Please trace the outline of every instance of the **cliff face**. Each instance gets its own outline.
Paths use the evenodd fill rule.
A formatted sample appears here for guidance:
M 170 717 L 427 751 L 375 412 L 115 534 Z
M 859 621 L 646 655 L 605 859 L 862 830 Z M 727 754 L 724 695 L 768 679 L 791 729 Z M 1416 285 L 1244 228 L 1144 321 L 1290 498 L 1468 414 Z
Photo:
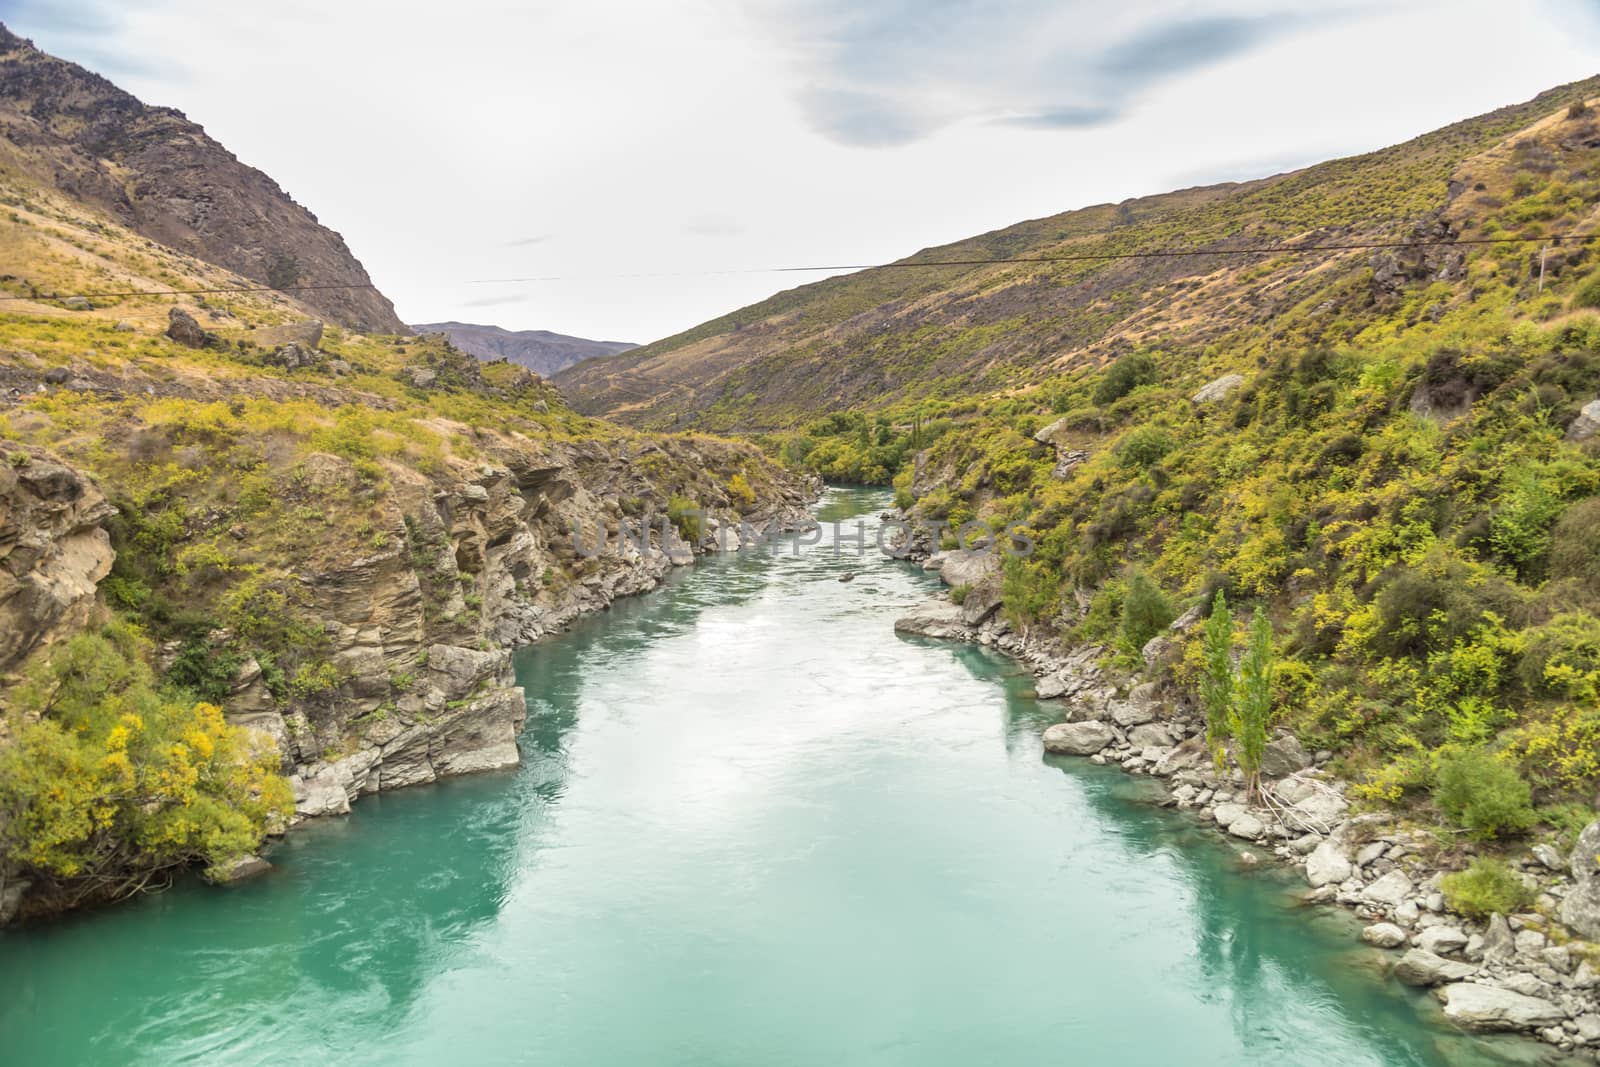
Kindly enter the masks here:
M 691 565 L 697 553 L 717 549 L 715 537 L 690 546 L 669 526 L 657 521 L 648 553 L 619 547 L 621 525 L 637 532 L 641 520 L 624 517 L 620 502 L 647 488 L 633 464 L 645 455 L 626 445 L 580 442 L 543 446 L 530 443 L 500 448 L 477 465 L 443 480 L 418 474 L 395 486 L 382 521 L 406 532 L 391 548 L 335 566 L 296 573 L 332 643 L 330 658 L 343 682 L 327 700 L 275 702 L 252 662 L 243 667 L 229 709 L 234 720 L 271 732 L 284 752 L 301 818 L 343 812 L 363 793 L 414 785 L 450 775 L 515 765 L 526 696 L 514 684 L 508 650 L 558 631 L 577 616 L 657 586 L 674 565 Z M 749 506 L 741 517 L 759 527 L 796 528 L 806 522 L 807 486 L 795 481 Z M 725 443 L 668 440 L 656 447 L 671 465 L 717 466 L 740 448 Z M 319 477 L 354 478 L 346 464 L 328 456 Z M 587 558 L 579 548 L 592 549 L 599 530 L 608 530 L 610 548 Z M 731 522 L 738 508 L 717 509 Z
M 55 460 L 44 452 L 0 440 L 0 678 L 36 649 L 87 625 L 93 613 L 97 583 L 109 573 L 113 558 L 109 537 L 100 524 L 114 512 L 101 493 L 78 471 Z
M 182 114 L 172 109 L 149 107 L 100 76 L 40 51 L 0 26 L 0 163 L 44 186 L 104 212 L 140 235 L 227 269 L 255 282 L 282 287 L 349 284 L 370 287 L 371 280 L 340 235 L 321 225 L 312 213 L 294 201 L 269 176 L 243 163 Z M 350 328 L 385 333 L 407 333 L 388 299 L 374 288 L 295 292 L 299 302 Z

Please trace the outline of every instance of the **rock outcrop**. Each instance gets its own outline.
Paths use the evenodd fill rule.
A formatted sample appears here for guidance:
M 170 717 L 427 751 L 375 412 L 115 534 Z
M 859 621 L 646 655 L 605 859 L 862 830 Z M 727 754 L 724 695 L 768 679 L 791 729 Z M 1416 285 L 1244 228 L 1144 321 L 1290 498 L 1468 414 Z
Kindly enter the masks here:
M 97 583 L 109 573 L 114 557 L 109 537 L 100 524 L 115 512 L 87 477 L 44 452 L 0 440 L 0 676 L 18 664 L 33 651 L 87 625 L 94 611 Z

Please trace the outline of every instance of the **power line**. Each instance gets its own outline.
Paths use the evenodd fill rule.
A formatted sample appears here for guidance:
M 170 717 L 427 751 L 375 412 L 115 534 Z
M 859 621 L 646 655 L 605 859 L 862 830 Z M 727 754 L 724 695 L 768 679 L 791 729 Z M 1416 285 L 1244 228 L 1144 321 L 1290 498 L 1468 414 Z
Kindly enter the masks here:
M 1557 245 L 1564 241 L 1589 241 L 1594 234 L 1562 234 L 1536 237 L 1506 237 L 1298 245 L 1277 245 L 1231 248 L 1162 249 L 1137 252 L 1076 253 L 1044 256 L 943 260 L 906 260 L 887 263 L 765 267 L 740 269 L 577 276 L 568 275 L 470 279 L 462 284 L 507 284 L 566 281 L 709 276 L 718 275 L 853 271 L 1096 262 L 1210 256 L 1282 255 L 1333 252 L 1398 250 L 1533 243 Z M 289 286 L 271 286 L 112 291 L 30 296 L 0 295 L 0 302 L 51 302 L 77 298 L 90 299 L 283 292 L 287 293 L 334 290 L 376 290 L 376 284 L 369 282 Z

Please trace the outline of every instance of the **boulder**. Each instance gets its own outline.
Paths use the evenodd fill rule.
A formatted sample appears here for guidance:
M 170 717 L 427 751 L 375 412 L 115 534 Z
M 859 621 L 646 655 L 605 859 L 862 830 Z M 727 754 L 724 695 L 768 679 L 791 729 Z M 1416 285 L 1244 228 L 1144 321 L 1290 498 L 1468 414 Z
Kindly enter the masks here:
M 1385 922 L 1371 925 L 1361 931 L 1361 940 L 1366 943 L 1375 947 L 1388 949 L 1403 946 L 1407 940 L 1406 931 L 1394 924 Z
M 1331 789 L 1320 787 L 1310 782 L 1292 778 L 1289 783 L 1296 788 L 1285 788 L 1283 782 L 1273 788 L 1274 795 L 1288 805 L 1283 814 L 1284 821 L 1291 829 L 1330 834 L 1346 816 L 1349 804 L 1341 795 Z
M 272 865 L 257 855 L 249 854 L 209 867 L 204 873 L 206 880 L 216 885 L 231 885 L 263 874 L 270 870 Z
M 306 347 L 296 342 L 291 342 L 276 349 L 265 359 L 268 364 L 291 370 L 314 366 L 321 358 L 321 354 L 314 349 Z
M 938 570 L 942 580 L 946 585 L 976 587 L 990 578 L 998 576 L 1001 564 L 998 553 L 985 549 L 956 549 L 945 552 Z
M 1313 888 L 1342 883 L 1353 875 L 1353 865 L 1337 841 L 1330 838 L 1321 842 L 1308 856 L 1306 864 L 1306 877 Z
M 81 296 L 72 296 L 66 298 L 63 302 L 64 309 L 78 311 L 89 311 L 94 310 L 94 305 L 88 298 Z
M 1038 678 L 1035 685 L 1036 696 L 1040 699 L 1054 699 L 1065 695 L 1069 688 L 1067 681 L 1061 672 L 1058 671 Z
M 1083 722 L 1054 724 L 1045 730 L 1043 736 L 1044 747 L 1049 753 L 1082 756 L 1094 755 L 1104 749 L 1116 738 L 1111 726 L 1096 720 Z
M 1280 778 L 1310 767 L 1312 763 L 1312 757 L 1294 736 L 1286 735 L 1267 743 L 1263 750 L 1260 769 L 1263 775 L 1274 778 Z
M 1266 826 L 1258 817 L 1251 813 L 1246 812 L 1229 823 L 1227 827 L 1228 833 L 1235 837 L 1248 840 L 1255 840 L 1261 837 L 1266 831 Z
M 1569 859 L 1571 873 L 1575 882 L 1581 885 L 1596 880 L 1600 880 L 1600 819 L 1586 826 L 1581 833 Z
M 1477 972 L 1475 965 L 1449 960 L 1420 948 L 1407 951 L 1396 964 L 1393 972 L 1396 979 L 1404 984 L 1415 987 L 1428 987 L 1464 980 Z
M 175 306 L 169 310 L 169 324 L 166 334 L 170 339 L 187 347 L 199 349 L 214 345 L 216 341 L 215 336 L 202 328 L 192 315 L 183 308 Z
M 1600 429 L 1600 398 L 1590 402 L 1584 406 L 1569 427 L 1567 436 L 1570 441 L 1579 442 L 1593 438 Z
M 1125 729 L 1155 721 L 1158 717 L 1159 703 L 1157 695 L 1158 687 L 1153 683 L 1144 683 L 1133 688 L 1125 701 L 1117 701 L 1112 703 L 1109 710 L 1113 720 Z
M 1559 850 L 1548 844 L 1538 844 L 1531 850 L 1536 861 L 1548 870 L 1559 872 L 1567 871 L 1568 861 Z
M 1061 417 L 1037 431 L 1033 436 L 1034 440 L 1042 444 L 1053 445 L 1057 437 L 1065 432 L 1070 424 L 1070 419 L 1066 417 Z
M 1247 810 L 1243 805 L 1229 802 L 1217 804 L 1213 811 L 1213 817 L 1218 826 L 1225 828 L 1229 827 L 1233 822 L 1246 814 Z
M 408 375 L 410 383 L 417 389 L 428 389 L 435 385 L 438 377 L 436 372 L 430 368 L 424 367 L 416 367 L 411 370 Z
M 1164 726 L 1152 723 L 1137 726 L 1128 731 L 1129 744 L 1138 750 L 1150 747 L 1170 748 L 1174 742 L 1172 736 Z
M 1461 952 L 1467 947 L 1468 936 L 1458 928 L 1446 925 L 1429 927 L 1419 935 L 1417 945 L 1423 951 L 1437 955 L 1443 956 Z
M 1590 878 L 1585 882 L 1573 887 L 1564 900 L 1561 909 L 1561 921 L 1584 939 L 1600 940 L 1600 878 Z
M 1149 640 L 1141 649 L 1141 657 L 1148 671 L 1157 671 L 1175 659 L 1177 655 L 1177 645 L 1170 639 L 1160 634 Z
M 1366 903 L 1387 908 L 1397 908 L 1413 890 L 1412 880 L 1402 871 L 1397 869 L 1389 872 L 1367 886 L 1361 891 L 1361 900 Z
M 1484 934 L 1481 949 L 1482 958 L 1487 962 L 1509 962 L 1515 958 L 1516 952 L 1514 936 L 1505 917 L 1499 914 L 1492 915 Z
M 1530 1030 L 1562 1023 L 1567 1015 L 1560 1007 L 1546 1000 L 1517 993 L 1496 987 L 1467 982 L 1444 985 L 1437 992 L 1443 1002 L 1445 1018 L 1466 1029 L 1480 1032 Z
M 1194 403 L 1203 405 L 1216 403 L 1226 400 L 1243 385 L 1245 380 L 1241 374 L 1230 373 L 1212 381 L 1201 388 L 1190 398 Z
M 897 633 L 941 639 L 957 638 L 967 631 L 961 607 L 945 599 L 928 600 L 894 621 L 894 629 Z

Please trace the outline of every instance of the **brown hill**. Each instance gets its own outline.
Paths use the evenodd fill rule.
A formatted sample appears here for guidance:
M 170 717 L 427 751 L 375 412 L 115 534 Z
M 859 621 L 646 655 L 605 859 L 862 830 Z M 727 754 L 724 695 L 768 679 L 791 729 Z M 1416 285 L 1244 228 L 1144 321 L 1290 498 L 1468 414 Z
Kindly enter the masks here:
M 841 408 L 1011 389 L 1105 362 L 1135 345 L 1200 356 L 1211 346 L 1256 353 L 1286 342 L 1338 344 L 1402 312 L 1408 301 L 1437 281 L 1449 283 L 1432 315 L 1471 297 L 1477 287 L 1465 270 L 1474 246 L 1397 252 L 1356 250 L 1274 256 L 1232 254 L 1228 251 L 1268 245 L 1334 245 L 1544 233 L 1591 231 L 1593 206 L 1580 189 L 1559 204 L 1523 187 L 1556 165 L 1518 149 L 1523 140 L 1559 160 L 1587 153 L 1596 137 L 1593 115 L 1566 111 L 1600 92 L 1600 79 L 1590 79 L 1376 152 L 1254 181 L 1186 190 L 1067 212 L 918 253 L 900 263 L 1062 257 L 1195 248 L 1200 254 L 1164 258 L 874 269 L 803 286 L 615 358 L 580 364 L 555 379 L 579 410 L 645 426 L 745 430 L 780 428 Z M 1482 257 L 1506 278 L 1526 278 L 1537 245 L 1508 245 Z M 1583 254 L 1582 249 L 1556 250 L 1550 259 L 1554 272 Z M 1481 178 L 1493 171 L 1507 178 L 1489 188 Z
M 293 201 L 269 176 L 244 164 L 177 110 L 147 106 L 99 75 L 46 54 L 0 25 L 0 173 L 13 180 L 46 187 L 103 212 L 140 235 L 263 284 L 285 287 L 349 284 L 370 285 L 370 279 L 341 236 L 321 225 L 310 211 Z M 386 296 L 370 289 L 296 290 L 297 301 L 337 323 L 366 332 L 408 333 Z

